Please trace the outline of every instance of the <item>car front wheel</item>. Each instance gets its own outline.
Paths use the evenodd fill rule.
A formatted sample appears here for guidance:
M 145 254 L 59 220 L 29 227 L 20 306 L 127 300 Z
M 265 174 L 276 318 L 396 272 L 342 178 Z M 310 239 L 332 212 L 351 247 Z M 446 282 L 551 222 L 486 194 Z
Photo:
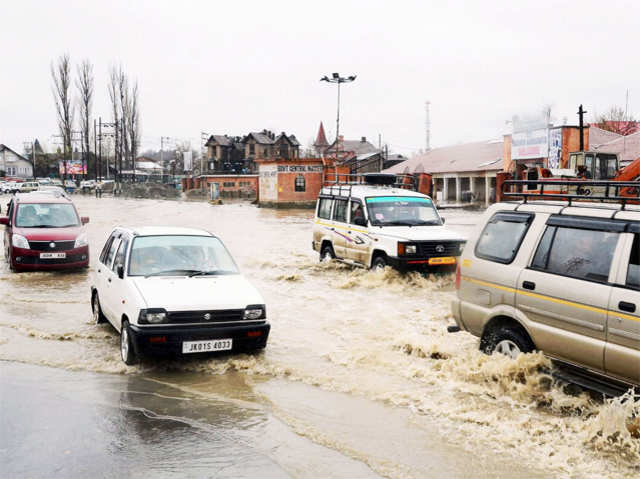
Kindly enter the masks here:
M 372 264 L 371 269 L 375 271 L 379 271 L 383 270 L 387 266 L 387 262 L 385 257 L 383 256 L 378 256 L 373 260 Z
M 128 365 L 132 365 L 137 362 L 137 358 L 134 350 L 128 321 L 123 321 L 121 330 L 120 343 L 121 356 L 124 363 Z
M 328 244 L 325 244 L 322 248 L 320 254 L 320 262 L 325 263 L 330 261 L 335 258 L 335 255 L 332 246 Z

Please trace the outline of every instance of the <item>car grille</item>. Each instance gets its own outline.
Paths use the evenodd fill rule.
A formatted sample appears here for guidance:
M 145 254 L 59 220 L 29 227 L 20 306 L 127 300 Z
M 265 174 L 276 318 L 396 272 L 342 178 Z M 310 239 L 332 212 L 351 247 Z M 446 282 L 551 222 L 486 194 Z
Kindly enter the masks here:
M 40 265 L 59 264 L 63 264 L 79 262 L 87 260 L 87 255 L 79 255 L 69 255 L 65 258 L 40 258 L 36 256 L 21 256 L 19 261 L 17 261 L 18 264 L 31 265 Z
M 71 240 L 72 241 L 29 241 L 30 249 L 37 251 L 49 251 L 47 252 L 64 251 L 74 249 L 75 241 Z M 50 245 L 52 243 L 56 244 L 52 249 Z
M 214 310 L 188 311 L 168 312 L 168 323 L 207 323 L 226 322 L 239 321 L 243 319 L 244 315 L 244 309 L 231 309 L 227 310 Z M 205 319 L 205 315 L 210 315 L 210 319 Z
M 459 245 L 462 243 L 458 241 L 430 241 L 426 242 L 419 242 L 415 243 L 417 246 L 417 256 L 428 257 L 438 257 L 459 256 L 460 252 Z

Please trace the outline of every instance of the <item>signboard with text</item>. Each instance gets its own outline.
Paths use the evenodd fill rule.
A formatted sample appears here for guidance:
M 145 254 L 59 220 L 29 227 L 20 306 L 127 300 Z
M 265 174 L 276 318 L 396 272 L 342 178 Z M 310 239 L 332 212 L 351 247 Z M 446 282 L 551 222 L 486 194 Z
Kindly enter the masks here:
M 548 153 L 548 141 L 547 128 L 518 132 L 514 132 L 512 135 L 512 160 L 524 159 L 546 158 Z

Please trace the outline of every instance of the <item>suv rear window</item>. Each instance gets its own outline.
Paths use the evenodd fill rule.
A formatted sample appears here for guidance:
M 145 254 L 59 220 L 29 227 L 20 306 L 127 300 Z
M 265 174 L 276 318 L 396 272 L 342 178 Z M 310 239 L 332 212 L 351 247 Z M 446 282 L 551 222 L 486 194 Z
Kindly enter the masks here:
M 616 244 L 619 236 L 618 232 L 599 230 L 594 230 L 548 225 L 534 257 L 531 268 L 574 278 L 600 282 L 607 282 Z
M 501 212 L 493 215 L 485 227 L 477 243 L 475 250 L 475 255 L 480 258 L 499 263 L 508 264 L 513 261 L 519 249 L 525 235 L 534 216 L 529 213 L 505 212 Z
M 319 202 L 318 211 L 318 217 L 324 219 L 331 220 L 331 208 L 333 203 L 333 199 L 327 198 L 320 198 Z

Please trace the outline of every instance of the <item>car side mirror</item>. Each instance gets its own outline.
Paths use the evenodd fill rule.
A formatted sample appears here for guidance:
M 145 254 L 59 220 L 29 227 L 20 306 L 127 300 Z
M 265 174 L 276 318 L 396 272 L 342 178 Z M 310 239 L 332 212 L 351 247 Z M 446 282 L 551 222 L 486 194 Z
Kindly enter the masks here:
M 9 223 L 9 217 L 0 217 L 0 224 L 3 225 L 8 225 Z
M 365 218 L 361 217 L 356 217 L 354 220 L 354 224 L 365 227 L 367 226 L 367 222 Z
M 124 267 L 122 264 L 118 264 L 116 268 L 116 271 L 119 278 L 122 279 L 124 278 Z
M 89 217 L 84 216 L 82 217 L 81 218 L 81 222 L 83 225 L 89 223 L 90 219 Z
M 446 223 L 445 222 L 445 218 L 443 217 L 441 217 L 442 224 Z

